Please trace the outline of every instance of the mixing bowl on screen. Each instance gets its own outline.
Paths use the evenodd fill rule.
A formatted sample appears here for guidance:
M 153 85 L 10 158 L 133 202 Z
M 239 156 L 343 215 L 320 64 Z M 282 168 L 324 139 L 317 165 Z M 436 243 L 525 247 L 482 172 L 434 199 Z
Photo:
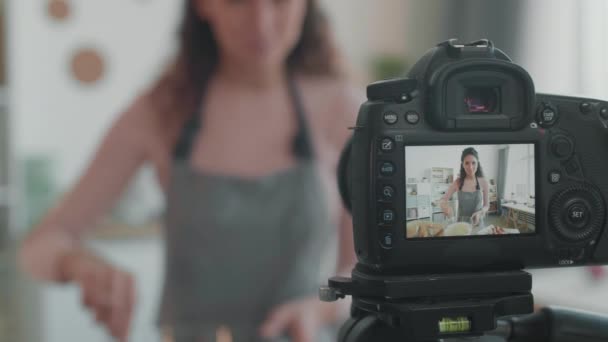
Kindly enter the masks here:
M 467 222 L 457 222 L 455 223 L 450 224 L 445 228 L 444 232 L 444 236 L 462 236 L 471 235 L 472 229 L 473 228 L 471 224 Z

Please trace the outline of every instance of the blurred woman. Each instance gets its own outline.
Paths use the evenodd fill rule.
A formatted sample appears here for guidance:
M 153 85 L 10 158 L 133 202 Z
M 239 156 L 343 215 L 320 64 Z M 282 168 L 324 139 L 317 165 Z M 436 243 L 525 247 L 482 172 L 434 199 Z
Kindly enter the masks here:
M 360 103 L 341 74 L 327 24 L 314 0 L 187 0 L 177 57 L 159 81 L 133 102 L 111 127 L 90 165 L 76 185 L 44 219 L 24 243 L 20 256 L 25 269 L 40 279 L 79 284 L 85 304 L 114 337 L 126 340 L 135 299 L 134 277 L 87 250 L 81 242 L 82 234 L 111 207 L 138 168 L 144 164 L 153 164 L 167 199 L 165 229 L 167 260 L 159 323 L 170 339 L 177 341 L 211 341 L 220 333 L 237 341 L 284 337 L 294 341 L 320 341 L 321 327 L 340 318 L 338 306 L 322 303 L 316 298 L 322 252 L 333 233 L 339 232 L 338 273 L 349 273 L 354 263 L 351 221 L 338 199 L 334 177 L 338 156 L 349 134 L 347 127 L 352 126 Z

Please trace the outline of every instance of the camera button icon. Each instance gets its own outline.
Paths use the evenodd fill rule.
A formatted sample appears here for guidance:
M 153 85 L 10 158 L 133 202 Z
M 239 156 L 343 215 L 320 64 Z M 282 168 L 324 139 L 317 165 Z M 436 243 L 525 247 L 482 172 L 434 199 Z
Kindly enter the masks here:
M 382 219 L 382 223 L 387 224 L 392 224 L 395 219 L 395 215 L 394 211 L 390 209 L 387 209 L 383 211 Z
M 380 147 L 382 151 L 386 152 L 390 152 L 394 149 L 395 145 L 393 140 L 390 138 L 383 138 L 381 142 L 381 146 Z
M 555 124 L 558 118 L 558 114 L 556 109 L 550 105 L 545 103 L 542 106 L 538 111 L 537 114 L 538 123 L 543 127 L 547 127 L 551 126 Z
M 420 114 L 414 111 L 408 111 L 405 115 L 406 120 L 409 124 L 413 125 L 417 124 L 420 120 Z
M 383 162 L 380 167 L 380 174 L 383 176 L 392 176 L 395 172 L 395 167 L 393 163 L 389 162 Z
M 391 125 L 395 124 L 397 122 L 398 118 L 397 114 L 393 112 L 385 112 L 383 115 L 383 119 L 386 124 Z
M 393 247 L 394 243 L 393 234 L 391 233 L 382 233 L 380 239 L 380 244 L 383 248 L 387 249 L 391 249 Z
M 576 201 L 576 202 L 570 205 L 567 210 L 568 223 L 576 227 L 583 226 L 588 222 L 589 215 L 589 211 L 587 207 L 584 202 L 580 201 Z
M 380 199 L 386 201 L 391 201 L 393 200 L 395 195 L 395 188 L 389 185 L 386 185 L 382 187 L 382 189 Z
M 552 184 L 557 184 L 560 182 L 561 178 L 561 172 L 556 170 L 554 170 L 549 173 L 549 182 Z

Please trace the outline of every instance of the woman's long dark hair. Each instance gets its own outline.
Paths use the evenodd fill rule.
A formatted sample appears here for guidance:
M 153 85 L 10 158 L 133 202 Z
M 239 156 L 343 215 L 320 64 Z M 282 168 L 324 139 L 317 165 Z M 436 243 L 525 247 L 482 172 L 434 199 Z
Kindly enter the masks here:
M 477 160 L 478 167 L 476 172 L 475 175 L 477 177 L 484 177 L 484 176 L 481 164 L 479 160 L 479 156 L 477 151 L 472 147 L 468 147 L 463 150 L 461 156 L 461 163 L 459 179 L 460 183 L 460 188 L 462 188 L 466 176 L 466 172 L 464 169 L 463 165 L 462 165 L 466 156 L 471 155 Z
M 186 6 L 183 19 L 179 33 L 179 48 L 175 59 L 168 69 L 157 82 L 148 94 L 153 102 L 154 109 L 163 115 L 168 115 L 172 118 L 176 118 L 178 122 L 193 111 L 202 87 L 205 80 L 218 64 L 218 46 L 208 22 L 201 20 L 194 7 L 193 0 L 185 0 Z M 311 75 L 337 77 L 342 73 L 337 52 L 334 46 L 328 27 L 326 18 L 318 7 L 316 0 L 308 0 L 305 17 L 299 40 L 287 58 L 286 65 L 289 72 L 300 72 Z

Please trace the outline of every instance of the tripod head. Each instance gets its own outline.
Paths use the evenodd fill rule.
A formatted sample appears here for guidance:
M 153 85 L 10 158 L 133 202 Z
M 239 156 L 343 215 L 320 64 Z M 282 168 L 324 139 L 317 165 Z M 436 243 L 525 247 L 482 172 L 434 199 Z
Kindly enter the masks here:
M 353 297 L 351 312 L 351 319 L 342 327 L 339 342 L 353 342 L 376 341 L 382 335 L 382 341 L 432 341 L 446 338 L 480 336 L 489 331 L 496 329 L 496 317 L 530 313 L 533 309 L 533 299 L 530 292 L 532 283 L 530 274 L 524 271 L 430 275 L 397 276 L 391 277 L 371 275 L 355 268 L 351 278 L 334 277 L 330 279 L 327 287 L 323 287 L 320 292 L 322 300 L 330 301 L 350 295 Z
M 369 342 L 374 341 L 395 342 L 442 341 L 470 341 L 470 337 L 480 337 L 479 341 L 494 342 L 502 341 L 523 342 L 608 342 L 608 316 L 577 310 L 549 306 L 533 314 L 532 278 L 530 274 L 524 271 L 438 275 L 427 275 L 382 277 L 370 275 L 355 269 L 351 278 L 334 277 L 329 280 L 328 285 L 320 288 L 320 298 L 325 301 L 334 301 L 349 295 L 353 297 L 350 318 L 342 325 L 337 342 Z

